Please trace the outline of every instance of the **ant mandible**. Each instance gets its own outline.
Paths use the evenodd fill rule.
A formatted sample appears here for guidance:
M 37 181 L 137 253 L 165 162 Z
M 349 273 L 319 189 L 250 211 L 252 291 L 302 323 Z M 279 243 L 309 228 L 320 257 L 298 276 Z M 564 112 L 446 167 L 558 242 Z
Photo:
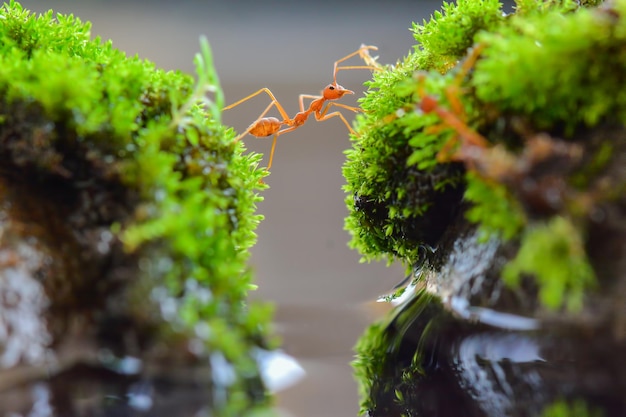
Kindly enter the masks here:
M 376 62 L 376 58 L 369 54 L 369 50 L 377 50 L 377 47 L 362 44 L 358 50 L 334 62 L 333 75 L 333 82 L 325 87 L 319 95 L 300 94 L 299 99 L 300 111 L 291 119 L 282 106 L 268 88 L 263 88 L 222 109 L 228 110 L 264 92 L 271 98 L 271 102 L 256 120 L 242 133 L 234 139 L 235 143 L 248 134 L 259 138 L 274 135 L 267 169 L 271 169 L 276 144 L 278 136 L 292 131 L 303 125 L 312 113 L 317 121 L 323 121 L 335 117 L 339 117 L 351 133 L 356 134 L 346 119 L 339 111 L 327 113 L 332 106 L 340 107 L 357 113 L 360 108 L 334 102 L 347 94 L 355 93 L 336 83 L 337 71 L 351 69 L 360 69 L 381 70 L 382 66 Z M 358 65 L 340 66 L 339 64 L 357 55 L 359 55 L 366 65 Z M 273 117 L 264 117 L 275 105 L 283 120 Z M 304 98 L 313 100 L 305 110 Z

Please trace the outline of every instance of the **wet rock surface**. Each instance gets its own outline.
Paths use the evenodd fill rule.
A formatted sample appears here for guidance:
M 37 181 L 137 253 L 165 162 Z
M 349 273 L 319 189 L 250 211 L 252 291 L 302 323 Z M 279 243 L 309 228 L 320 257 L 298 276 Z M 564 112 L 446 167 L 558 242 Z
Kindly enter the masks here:
M 622 416 L 626 414 L 626 360 L 622 354 L 626 348 L 623 330 L 624 315 L 623 270 L 611 270 L 620 278 L 606 281 L 605 287 L 589 293 L 584 310 L 575 312 L 545 310 L 537 300 L 537 289 L 530 280 L 518 288 L 506 286 L 498 276 L 515 246 L 494 239 L 480 243 L 475 228 L 466 224 L 454 230 L 457 239 L 431 253 L 431 264 L 420 271 L 421 280 L 406 289 L 412 293 L 400 307 L 385 331 L 389 350 L 389 357 L 371 391 L 374 406 L 370 411 L 371 416 L 407 415 L 412 416 L 461 416 L 480 417 L 511 416 L 515 417 L 538 416 L 554 403 L 584 401 L 591 410 L 599 410 L 606 416 Z M 606 240 L 607 250 L 615 253 L 614 240 Z
M 125 254 L 119 241 L 108 231 L 114 214 L 124 212 L 110 187 L 93 185 L 71 194 L 71 184 L 62 182 L 42 183 L 10 180 L 4 177 L 0 182 L 0 413 L 76 416 L 120 416 L 148 412 L 152 415 L 193 415 L 211 404 L 211 373 L 207 358 L 189 352 L 194 336 L 173 328 L 162 317 L 152 294 L 159 291 L 157 283 L 141 283 L 136 255 Z

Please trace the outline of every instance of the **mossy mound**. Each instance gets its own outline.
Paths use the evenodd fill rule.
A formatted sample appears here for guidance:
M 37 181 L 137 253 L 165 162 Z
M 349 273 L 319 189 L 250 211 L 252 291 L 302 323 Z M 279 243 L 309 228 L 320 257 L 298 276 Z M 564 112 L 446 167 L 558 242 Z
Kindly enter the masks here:
M 0 9 L 0 177 L 3 205 L 3 237 L 0 242 L 2 255 L 15 260 L 1 263 L 4 277 L 20 265 L 27 265 L 24 277 L 43 287 L 46 300 L 42 313 L 50 337 L 43 348 L 54 350 L 73 337 L 85 338 L 117 356 L 135 356 L 147 362 L 177 363 L 174 358 L 210 363 L 212 368 L 203 379 L 212 381 L 213 392 L 206 392 L 217 415 L 238 415 L 265 402 L 255 357 L 259 349 L 271 347 L 270 310 L 265 306 L 246 302 L 252 276 L 247 264 L 249 247 L 255 243 L 254 230 L 262 217 L 255 213 L 264 172 L 256 169 L 260 155 L 242 154 L 243 144 L 233 142 L 234 133 L 220 124 L 221 93 L 206 41 L 196 59 L 197 81 L 185 73 L 162 71 L 146 60 L 127 56 L 107 42 L 90 38 L 90 25 L 70 15 L 47 13 L 36 16 L 12 0 Z M 25 354 L 12 365 L 29 363 Z M 31 245 L 32 252 L 23 251 L 23 245 Z
M 560 217 L 577 236 L 565 252 L 580 254 L 584 263 L 586 238 L 604 204 L 623 205 L 626 182 L 617 167 L 624 148 L 623 130 L 626 108 L 621 88 L 626 64 L 620 51 L 624 43 L 624 4 L 617 2 L 598 8 L 579 7 L 577 2 L 519 2 L 516 14 L 505 16 L 498 1 L 449 3 L 428 22 L 413 28 L 418 45 L 403 61 L 385 71 L 377 71 L 361 104 L 366 114 L 358 118 L 358 132 L 344 168 L 349 214 L 345 227 L 354 235 L 350 245 L 361 252 L 366 260 L 384 257 L 413 266 L 420 262 L 421 247 L 436 247 L 460 214 L 480 228 L 485 239 L 494 235 L 507 240 L 520 239 L 523 247 L 535 228 L 548 228 L 552 218 Z M 468 135 L 483 138 L 487 146 L 458 145 Z M 442 153 L 456 146 L 456 154 L 444 161 Z M 550 272 L 539 270 L 546 265 L 525 272 L 546 276 Z M 586 267 L 585 281 L 593 282 L 593 269 Z M 427 100 L 435 109 L 421 110 Z M 557 235 L 547 232 L 544 237 Z
M 625 61 L 623 51 L 626 44 L 626 2 L 517 1 L 514 14 L 504 15 L 499 1 L 460 1 L 447 4 L 428 21 L 413 27 L 416 49 L 395 65 L 375 73 L 361 104 L 365 114 L 358 116 L 356 133 L 344 167 L 349 214 L 345 227 L 352 235 L 351 245 L 367 259 L 399 260 L 414 272 L 414 293 L 390 322 L 375 325 L 357 344 L 357 369 L 365 396 L 363 406 L 372 415 L 406 415 L 437 414 L 425 407 L 431 398 L 425 385 L 416 400 L 414 385 L 440 375 L 423 346 L 446 338 L 434 336 L 429 319 L 412 315 L 411 305 L 422 304 L 423 288 L 442 298 L 441 314 L 452 329 L 457 328 L 449 310 L 469 320 L 460 327 L 470 333 L 498 327 L 487 323 L 473 326 L 474 312 L 495 311 L 533 320 L 533 329 L 545 326 L 578 344 L 588 334 L 604 335 L 598 351 L 615 353 L 621 349 L 626 332 L 624 243 L 626 239 L 626 173 L 622 167 L 626 151 Z M 443 343 L 432 348 L 445 356 L 442 367 L 454 363 L 454 347 Z M 612 389 L 600 406 L 605 411 L 622 404 Z M 601 369 L 617 387 L 624 382 L 604 363 Z M 384 388 L 390 409 L 375 408 Z M 404 333 L 411 322 L 424 324 L 409 337 Z M 484 407 L 469 400 L 467 415 L 484 415 L 470 407 Z M 582 388 L 579 395 L 590 398 L 594 395 Z M 546 404 L 528 403 L 539 411 Z M 584 357 L 589 353 L 582 349 L 575 354 Z M 383 365 L 369 363 L 384 357 Z M 518 410 L 528 410 L 520 400 Z

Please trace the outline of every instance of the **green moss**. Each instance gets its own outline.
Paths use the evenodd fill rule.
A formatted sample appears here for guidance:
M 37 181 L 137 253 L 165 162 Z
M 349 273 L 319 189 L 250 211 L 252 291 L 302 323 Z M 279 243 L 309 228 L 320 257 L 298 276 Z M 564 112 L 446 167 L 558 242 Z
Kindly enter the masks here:
M 437 134 L 424 133 L 424 128 L 437 122 L 436 116 L 422 117 L 413 111 L 409 112 L 414 89 L 411 85 L 412 75 L 416 67 L 415 55 L 411 55 L 392 69 L 374 73 L 373 80 L 368 83 L 369 91 L 361 101 L 361 106 L 367 115 L 357 118 L 358 137 L 353 137 L 354 147 L 346 152 L 347 160 L 343 170 L 347 183 L 344 189 L 351 195 L 346 201 L 351 213 L 346 222 L 346 229 L 354 234 L 350 246 L 359 250 L 366 260 L 379 258 L 385 254 L 391 259 L 412 259 L 417 256 L 420 245 L 434 243 L 438 230 L 431 231 L 424 223 L 428 223 L 428 215 L 438 210 L 438 202 L 445 203 L 458 197 L 456 190 L 461 178 L 461 172 L 457 168 L 437 166 L 433 159 L 437 151 L 449 136 L 450 131 Z M 446 77 L 428 79 L 429 85 L 434 84 L 441 87 Z
M 572 184 L 578 188 L 583 189 L 589 186 L 590 180 L 599 176 L 604 170 L 607 165 L 611 160 L 612 155 L 615 150 L 615 144 L 611 143 L 610 139 L 600 144 L 599 148 L 595 151 L 589 163 L 582 169 L 574 175 L 572 177 Z
M 568 417 L 572 416 L 581 417 L 601 417 L 604 415 L 601 411 L 588 406 L 583 400 L 579 400 L 577 401 L 558 401 L 546 407 L 541 414 L 542 417 Z
M 595 274 L 588 261 L 585 253 L 583 239 L 578 229 L 567 219 L 560 217 L 553 217 L 550 221 L 544 224 L 534 224 L 525 230 L 521 239 L 521 246 L 515 258 L 505 266 L 502 274 L 504 281 L 517 287 L 523 274 L 529 274 L 534 277 L 540 288 L 539 297 L 543 305 L 556 310 L 565 304 L 571 310 L 581 310 L 584 292 L 596 283 Z
M 476 173 L 470 172 L 467 176 L 467 188 L 465 194 L 465 198 L 472 203 L 466 214 L 468 220 L 479 225 L 482 239 L 487 239 L 492 236 L 497 236 L 509 240 L 515 237 L 523 228 L 526 222 L 526 217 L 519 203 L 504 185 L 494 182 L 484 182 Z
M 626 1 L 617 1 L 606 7 L 596 9 L 597 2 L 551 1 L 517 1 L 516 14 L 503 17 L 500 3 L 491 1 L 447 3 L 424 24 L 413 28 L 418 44 L 413 52 L 396 65 L 374 73 L 368 92 L 361 102 L 365 114 L 357 119 L 357 133 L 344 168 L 349 214 L 345 228 L 352 233 L 351 246 L 361 252 L 366 260 L 384 257 L 411 265 L 420 261 L 419 248 L 423 245 L 435 246 L 460 211 L 486 235 L 499 236 L 506 241 L 521 242 L 520 256 L 531 250 L 528 241 L 538 238 L 535 233 L 560 218 L 572 219 L 570 232 L 582 238 L 573 246 L 583 248 L 588 206 L 572 189 L 594 186 L 594 177 L 605 175 L 607 167 L 613 163 L 611 142 L 621 138 L 606 134 L 601 145 L 587 131 L 604 126 L 624 126 L 626 95 L 622 93 L 625 73 L 623 47 L 626 35 Z M 581 294 L 590 284 L 594 275 L 582 249 L 575 249 L 568 256 L 555 258 L 555 267 L 536 264 L 532 269 L 543 290 L 541 300 L 554 309 L 563 302 L 572 307 L 580 305 Z M 551 163 L 553 174 L 541 171 L 539 158 L 527 144 L 539 132 L 553 139 L 553 149 L 557 149 L 559 140 L 575 142 L 595 156 L 577 161 L 573 154 Z M 573 198 L 560 207 L 541 209 L 524 188 L 524 178 L 539 184 L 544 175 L 560 176 L 563 195 Z M 482 136 L 489 145 L 482 151 L 460 157 L 460 163 L 441 162 L 440 151 L 456 139 L 464 140 L 463 131 Z M 560 273 L 547 278 L 558 269 L 581 272 L 576 280 L 582 285 L 572 284 Z M 476 64 L 463 66 L 464 58 L 471 55 L 471 46 L 481 49 Z M 438 110 L 427 113 L 419 109 L 425 97 L 435 101 Z M 569 290 L 560 299 L 553 294 L 556 287 Z M 598 198 L 609 200 L 620 197 L 607 191 Z M 613 189 L 624 189 L 619 180 L 613 180 Z M 449 114 L 453 121 L 443 120 L 443 113 Z M 497 152 L 507 157 L 500 161 Z
M 448 208 L 455 206 L 460 199 L 459 185 L 462 181 L 462 173 L 458 166 L 436 164 L 435 156 L 453 132 L 448 128 L 435 133 L 428 131 L 428 127 L 440 124 L 436 114 L 425 115 L 414 111 L 418 85 L 422 80 L 413 76 L 416 70 L 436 69 L 423 81 L 425 90 L 442 98 L 445 104 L 445 89 L 455 78 L 451 74 L 441 75 L 436 71 L 444 71 L 465 54 L 465 50 L 473 43 L 472 37 L 481 30 L 496 26 L 503 20 L 500 2 L 490 0 L 482 2 L 462 1 L 457 4 L 444 4 L 443 14 L 438 12 L 422 26 L 414 25 L 415 38 L 422 43 L 397 66 L 373 73 L 373 80 L 367 83 L 369 90 L 360 103 L 366 115 L 357 119 L 359 136 L 354 139 L 354 148 L 348 151 L 344 172 L 347 182 L 345 189 L 351 195 L 346 201 L 351 212 L 345 228 L 353 234 L 351 246 L 359 250 L 366 260 L 387 256 L 389 260 L 398 259 L 410 262 L 417 257 L 421 244 L 434 245 L 441 233 L 441 224 L 450 220 L 456 214 Z M 465 110 L 471 115 L 472 110 L 469 104 Z
M 512 16 L 506 24 L 494 31 L 481 33 L 476 40 L 486 46 L 472 78 L 472 83 L 480 100 L 497 107 L 500 112 L 512 112 L 522 114 L 530 118 L 536 127 L 546 129 L 562 122 L 570 133 L 582 124 L 592 126 L 609 119 L 621 122 L 625 121 L 626 95 L 622 91 L 626 61 L 624 54 L 620 52 L 626 38 L 626 24 L 622 18 L 617 19 L 610 13 L 592 9 L 581 9 L 565 15 L 558 10 L 529 16 Z M 621 16 L 626 6 L 621 2 L 616 2 L 616 12 Z
M 400 415 L 399 410 L 407 410 L 417 394 L 424 375 L 422 349 L 416 349 L 409 363 L 399 366 L 398 361 L 401 354 L 404 335 L 411 326 L 418 326 L 422 332 L 418 337 L 422 340 L 427 339 L 435 311 L 440 307 L 433 295 L 423 290 L 417 290 L 408 307 L 396 315 L 388 317 L 370 326 L 355 345 L 355 359 L 352 364 L 354 368 L 355 377 L 359 385 L 359 393 L 362 400 L 360 413 L 364 415 L 369 411 L 376 409 L 375 415 Z M 395 401 L 379 401 L 372 397 L 373 392 L 377 397 L 395 398 Z
M 497 0 L 460 0 L 455 3 L 449 3 L 443 2 L 442 10 L 434 13 L 429 21 L 424 21 L 422 25 L 413 24 L 414 36 L 420 50 L 417 61 L 418 68 L 424 70 L 434 70 L 444 73 L 455 65 L 459 57 L 464 55 L 466 50 L 473 44 L 474 35 L 483 30 L 490 30 L 498 26 L 504 18 L 502 11 L 502 4 Z
M 381 321 L 368 327 L 355 346 L 356 358 L 351 365 L 354 367 L 354 375 L 359 385 L 359 396 L 362 400 L 360 414 L 364 414 L 375 405 L 373 400 L 370 395 L 374 383 L 383 372 L 387 357 L 387 348 L 389 344 L 388 336 L 385 332 L 386 324 Z
M 12 0 L 0 8 L 0 135 L 3 139 L 1 155 L 4 172 L 41 181 L 67 182 L 70 188 L 89 181 L 125 188 L 130 216 L 122 216 L 109 226 L 131 257 L 136 255 L 142 276 L 138 281 L 164 286 L 177 303 L 179 315 L 171 325 L 194 333 L 200 324 L 209 330 L 202 332 L 209 353 L 223 356 L 234 368 L 237 376 L 227 390 L 232 401 L 214 404 L 219 415 L 239 415 L 255 406 L 247 381 L 259 375 L 254 356 L 258 346 L 267 347 L 270 340 L 271 311 L 267 306 L 247 303 L 247 294 L 252 285 L 252 275 L 247 266 L 248 250 L 256 241 L 254 230 L 262 217 L 255 212 L 264 171 L 256 170 L 260 155 L 243 153 L 243 144 L 233 142 L 234 132 L 219 123 L 222 96 L 207 43 L 201 43 L 202 53 L 196 57 L 197 79 L 180 72 L 166 72 L 137 57 L 128 57 L 108 42 L 90 38 L 90 26 L 71 15 L 47 13 L 36 16 Z M 35 133 L 21 136 L 13 132 L 27 132 Z
M 540 14 L 548 12 L 553 13 L 565 13 L 575 11 L 581 7 L 592 7 L 600 5 L 604 0 L 584 0 L 580 1 L 574 0 L 517 0 L 515 3 L 515 13 L 517 16 L 521 16 L 533 14 Z

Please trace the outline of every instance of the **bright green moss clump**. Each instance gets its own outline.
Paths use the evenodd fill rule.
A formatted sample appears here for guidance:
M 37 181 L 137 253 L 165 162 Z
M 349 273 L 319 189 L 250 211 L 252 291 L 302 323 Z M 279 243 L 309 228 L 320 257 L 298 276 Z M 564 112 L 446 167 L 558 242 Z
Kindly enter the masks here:
M 522 274 L 532 274 L 540 284 L 540 290 L 539 297 L 543 304 L 556 310 L 566 302 L 569 310 L 581 310 L 585 289 L 594 286 L 594 273 L 589 264 L 584 249 L 582 240 L 573 224 L 561 217 L 554 217 L 546 224 L 537 224 L 526 229 L 522 238 L 522 245 L 515 259 L 505 266 L 503 273 L 503 279 L 513 285 L 519 285 L 519 281 Z
M 413 28 L 418 45 L 404 60 L 388 70 L 374 72 L 367 94 L 360 104 L 367 116 L 358 118 L 359 137 L 355 141 L 354 149 L 347 152 L 348 160 L 343 170 L 347 181 L 346 191 L 353 196 L 348 197 L 347 204 L 351 211 L 346 227 L 355 236 L 351 244 L 369 259 L 389 255 L 389 259 L 398 258 L 409 263 L 416 258 L 420 245 L 435 245 L 443 230 L 441 226 L 456 215 L 455 207 L 462 195 L 459 185 L 462 180 L 462 171 L 455 166 L 437 164 L 433 157 L 449 137 L 450 131 L 431 133 L 424 129 L 439 122 L 435 114 L 425 115 L 415 112 L 415 83 L 412 77 L 416 70 L 433 70 L 425 81 L 428 91 L 441 93 L 454 77 L 450 74 L 440 75 L 455 63 L 472 43 L 474 34 L 483 29 L 492 29 L 503 20 L 501 5 L 493 1 L 461 1 L 456 4 L 445 4 L 443 13 L 437 12 L 430 22 Z
M 584 247 L 594 203 L 620 200 L 625 181 L 610 167 L 614 162 L 607 149 L 618 155 L 623 147 L 622 129 L 626 120 L 626 95 L 623 90 L 626 62 L 620 52 L 626 43 L 626 1 L 616 1 L 605 7 L 591 7 L 598 3 L 518 1 L 515 14 L 503 16 L 499 1 L 460 2 L 446 5 L 427 22 L 413 27 L 418 45 L 400 64 L 375 73 L 362 104 L 365 114 L 358 119 L 358 132 L 344 168 L 350 213 L 345 227 L 354 235 L 350 245 L 361 252 L 366 260 L 384 257 L 411 265 L 420 261 L 420 246 L 435 246 L 460 216 L 476 224 L 485 237 L 492 236 L 526 245 L 527 227 L 534 230 L 557 215 L 572 225 L 572 238 Z M 551 259 L 557 264 L 580 270 L 584 289 L 594 281 L 594 272 L 582 251 L 580 256 Z M 467 131 L 481 138 L 488 145 L 459 147 L 461 143 L 470 144 Z M 601 176 L 612 186 L 590 191 Z M 435 108 L 421 106 L 428 100 Z M 559 307 L 561 302 L 549 303 L 549 307 Z M 596 201 L 588 202 L 589 191 Z
M 586 404 L 582 399 L 578 401 L 558 401 L 545 408 L 541 415 L 543 417 L 568 417 L 572 416 L 581 417 L 601 417 L 605 414 L 600 410 L 596 410 Z
M 623 121 L 626 113 L 626 95 L 621 93 L 624 79 L 623 72 L 626 67 L 626 61 L 617 50 L 626 40 L 626 33 L 622 17 L 616 20 L 616 16 L 623 16 L 626 6 L 621 2 L 616 2 L 613 12 L 590 9 L 583 9 L 566 15 L 556 12 L 511 17 L 508 23 L 491 32 L 483 32 L 476 40 L 486 45 L 471 82 L 476 88 L 476 95 L 480 100 L 496 106 L 502 112 L 514 112 L 529 117 L 536 128 L 548 128 L 562 122 L 569 131 L 582 126 L 593 126 L 607 119 Z
M 442 11 L 435 11 L 431 19 L 420 25 L 414 23 L 412 28 L 419 52 L 416 54 L 418 68 L 424 70 L 435 70 L 444 73 L 454 66 L 460 57 L 464 55 L 467 49 L 472 45 L 475 34 L 482 30 L 491 30 L 503 21 L 502 6 L 499 0 L 484 0 L 480 1 L 462 0 L 456 4 L 443 2 Z
M 54 15 L 52 11 L 36 17 L 13 0 L 0 8 L 0 158 L 3 177 L 16 178 L 68 193 L 59 195 L 59 204 L 72 203 L 70 196 L 84 190 L 77 201 L 89 201 L 95 208 L 114 207 L 105 220 L 87 217 L 71 226 L 76 228 L 103 227 L 113 232 L 113 242 L 120 242 L 137 269 L 137 285 L 162 288 L 147 295 L 158 298 L 136 300 L 140 304 L 164 301 L 175 304 L 175 317 L 162 313 L 176 333 L 182 329 L 201 338 L 212 363 L 222 362 L 233 369 L 232 379 L 215 396 L 215 415 L 242 415 L 253 408 L 256 400 L 249 382 L 259 376 L 254 354 L 259 347 L 268 348 L 270 312 L 266 307 L 246 302 L 252 276 L 247 266 L 248 250 L 255 241 L 254 229 L 262 218 L 255 211 L 263 172 L 256 169 L 260 155 L 242 154 L 243 144 L 233 142 L 233 132 L 220 124 L 221 93 L 206 42 L 196 60 L 198 80 L 180 72 L 164 72 L 147 61 L 128 56 L 98 38 L 90 39 L 90 26 L 72 16 Z M 92 268 L 86 264 L 85 277 Z

